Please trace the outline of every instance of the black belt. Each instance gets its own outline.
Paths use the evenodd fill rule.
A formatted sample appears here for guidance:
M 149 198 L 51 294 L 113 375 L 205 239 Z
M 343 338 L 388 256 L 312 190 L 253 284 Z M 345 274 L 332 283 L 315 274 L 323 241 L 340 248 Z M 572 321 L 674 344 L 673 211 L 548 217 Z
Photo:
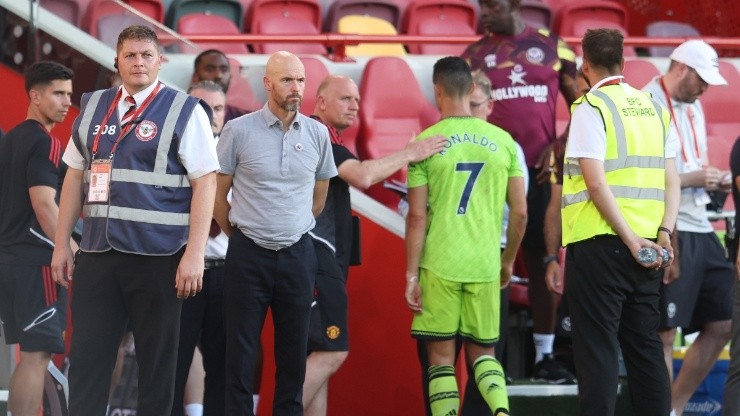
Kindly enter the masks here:
M 204 269 L 208 269 L 219 268 L 223 267 L 225 263 L 225 259 L 205 259 L 204 264 Z

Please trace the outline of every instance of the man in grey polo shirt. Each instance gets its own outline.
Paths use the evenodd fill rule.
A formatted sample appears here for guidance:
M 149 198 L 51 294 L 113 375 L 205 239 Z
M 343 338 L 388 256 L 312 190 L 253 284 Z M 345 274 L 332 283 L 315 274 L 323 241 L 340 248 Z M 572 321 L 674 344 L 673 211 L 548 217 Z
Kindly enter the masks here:
M 224 273 L 224 297 L 226 344 L 226 414 L 252 415 L 253 376 L 255 371 L 256 355 L 267 309 L 271 307 L 275 330 L 275 359 L 277 369 L 273 416 L 302 415 L 302 385 L 304 381 L 309 318 L 317 265 L 313 243 L 308 235 L 324 205 L 330 178 L 337 175 L 327 128 L 318 122 L 298 113 L 304 91 L 305 71 L 302 62 L 294 55 L 282 51 L 274 54 L 268 60 L 263 81 L 268 95 L 267 104 L 260 110 L 233 120 L 226 124 L 217 147 L 221 168 L 218 178 L 215 218 L 225 233 L 230 236 Z M 233 188 L 231 206 L 226 198 L 228 191 Z

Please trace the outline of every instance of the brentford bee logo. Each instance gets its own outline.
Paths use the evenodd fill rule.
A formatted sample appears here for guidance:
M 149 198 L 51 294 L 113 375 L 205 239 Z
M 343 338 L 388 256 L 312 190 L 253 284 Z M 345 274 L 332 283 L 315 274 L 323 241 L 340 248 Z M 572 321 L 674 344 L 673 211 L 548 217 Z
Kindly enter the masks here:
M 338 338 L 341 332 L 339 327 L 334 325 L 327 327 L 326 332 L 327 336 L 329 339 L 334 340 Z
M 157 128 L 156 124 L 150 121 L 146 120 L 140 123 L 135 130 L 137 138 L 141 141 L 146 142 L 152 140 L 156 136 L 157 132 Z
M 540 64 L 544 61 L 545 55 L 543 50 L 537 47 L 532 47 L 527 50 L 526 55 L 526 59 L 530 62 L 534 64 Z

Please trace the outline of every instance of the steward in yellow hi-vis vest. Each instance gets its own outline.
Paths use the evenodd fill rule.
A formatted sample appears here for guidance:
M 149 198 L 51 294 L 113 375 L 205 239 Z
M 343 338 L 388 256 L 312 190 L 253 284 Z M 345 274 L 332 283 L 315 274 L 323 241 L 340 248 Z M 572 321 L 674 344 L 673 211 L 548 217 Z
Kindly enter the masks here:
M 674 259 L 670 238 L 675 226 L 680 198 L 680 179 L 676 170 L 677 134 L 669 128 L 670 118 L 668 112 L 648 95 L 624 83 L 623 35 L 615 29 L 588 29 L 583 38 L 584 61 L 581 69 L 591 88 L 585 96 L 574 103 L 565 155 L 562 203 L 563 242 L 567 246 L 564 286 L 570 313 L 575 367 L 578 380 L 579 416 L 615 416 L 616 392 L 614 388 L 619 382 L 618 362 L 620 349 L 627 369 L 627 378 L 631 391 L 636 392 L 630 399 L 636 416 L 671 415 L 671 383 L 663 355 L 663 345 L 658 335 L 661 316 L 658 309 L 664 268 L 670 267 Z
M 665 205 L 664 201 L 665 181 L 664 165 L 665 161 L 665 139 L 669 128 L 670 114 L 647 94 L 624 83 L 612 83 L 591 91 L 574 102 L 571 109 L 581 105 L 589 105 L 597 109 L 601 116 L 606 130 L 606 151 L 604 166 L 607 182 L 616 200 L 620 210 L 632 230 L 639 236 L 645 238 L 654 238 L 663 218 Z M 563 246 L 599 235 L 616 233 L 599 212 L 590 197 L 578 164 L 566 160 L 564 171 L 562 208 Z M 657 136 L 663 140 L 654 140 Z

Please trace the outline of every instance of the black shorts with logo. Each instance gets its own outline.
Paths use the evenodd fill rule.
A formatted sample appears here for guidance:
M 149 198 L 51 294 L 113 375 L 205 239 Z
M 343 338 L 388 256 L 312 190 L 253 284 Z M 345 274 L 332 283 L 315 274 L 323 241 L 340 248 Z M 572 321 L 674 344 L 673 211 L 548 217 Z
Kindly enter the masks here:
M 21 351 L 33 352 L 65 353 L 63 335 L 67 322 L 67 290 L 53 282 L 50 266 L 24 265 L 14 265 L 2 264 L 0 268 L 0 318 L 3 323 L 3 329 L 6 344 L 20 344 Z
M 679 232 L 679 250 L 680 272 L 679 278 L 668 285 L 662 285 L 660 304 L 661 319 L 660 328 L 681 327 L 684 335 L 701 330 L 705 323 L 732 319 L 732 299 L 734 280 L 733 265 L 725 258 L 725 251 L 715 233 Z
M 315 351 L 349 351 L 347 323 L 348 305 L 345 277 L 341 271 L 336 256 L 324 243 L 314 240 L 318 266 L 314 295 L 314 303 L 312 304 L 309 333 L 308 348 L 309 353 Z

